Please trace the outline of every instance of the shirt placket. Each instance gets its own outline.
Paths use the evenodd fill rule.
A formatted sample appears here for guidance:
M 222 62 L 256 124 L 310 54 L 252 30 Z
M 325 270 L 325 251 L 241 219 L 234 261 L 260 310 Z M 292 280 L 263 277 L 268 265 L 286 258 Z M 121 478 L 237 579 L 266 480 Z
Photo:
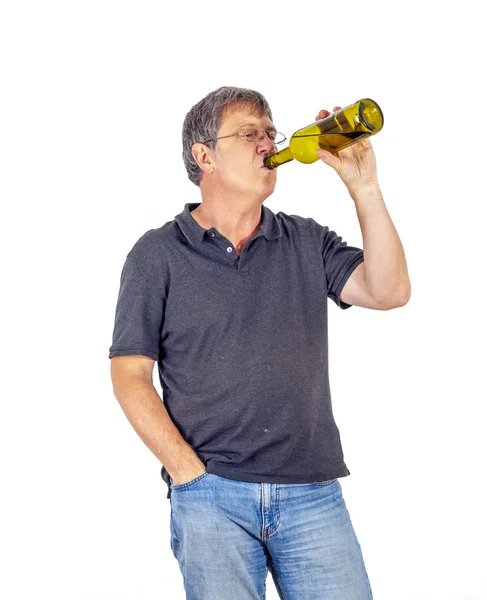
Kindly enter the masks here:
M 249 242 L 262 235 L 261 231 L 258 232 L 245 243 L 240 256 L 231 242 L 225 237 L 219 233 L 216 229 L 213 228 L 207 231 L 210 240 L 220 248 L 225 254 L 229 264 L 237 271 L 239 275 L 248 275 L 249 269 L 247 263 L 247 251 Z

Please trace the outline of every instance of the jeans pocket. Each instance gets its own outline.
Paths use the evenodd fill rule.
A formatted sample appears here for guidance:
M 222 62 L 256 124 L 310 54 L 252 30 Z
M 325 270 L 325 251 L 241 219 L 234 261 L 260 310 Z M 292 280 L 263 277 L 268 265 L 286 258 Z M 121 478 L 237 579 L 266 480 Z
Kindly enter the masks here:
M 323 481 L 324 482 L 312 482 L 311 485 L 316 486 L 325 486 L 330 485 L 335 482 L 337 481 L 336 477 L 335 479 Z
M 206 477 L 209 473 L 206 471 L 200 475 L 186 483 L 175 485 L 173 485 L 172 481 L 173 481 L 171 477 L 170 479 L 170 487 L 172 491 L 176 491 L 182 489 L 194 486 L 195 484 Z

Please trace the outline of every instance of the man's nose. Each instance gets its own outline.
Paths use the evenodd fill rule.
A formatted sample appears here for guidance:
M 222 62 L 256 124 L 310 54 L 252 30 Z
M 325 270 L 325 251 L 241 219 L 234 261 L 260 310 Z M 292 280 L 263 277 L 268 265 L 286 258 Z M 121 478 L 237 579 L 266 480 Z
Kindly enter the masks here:
M 268 133 L 266 132 L 261 132 L 261 136 L 262 136 L 258 143 L 258 146 L 259 152 L 263 151 L 267 152 L 271 151 L 273 152 L 274 151 L 276 147 L 274 143 L 271 140 Z

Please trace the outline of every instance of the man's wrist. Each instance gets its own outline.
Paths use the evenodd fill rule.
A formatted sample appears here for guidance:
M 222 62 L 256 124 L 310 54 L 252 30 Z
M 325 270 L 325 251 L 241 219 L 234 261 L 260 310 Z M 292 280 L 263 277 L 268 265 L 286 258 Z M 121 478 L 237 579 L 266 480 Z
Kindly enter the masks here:
M 382 195 L 378 181 L 362 183 L 348 186 L 348 190 L 350 195 L 354 201 L 361 198 L 371 197 L 375 197 L 380 196 L 382 199 Z

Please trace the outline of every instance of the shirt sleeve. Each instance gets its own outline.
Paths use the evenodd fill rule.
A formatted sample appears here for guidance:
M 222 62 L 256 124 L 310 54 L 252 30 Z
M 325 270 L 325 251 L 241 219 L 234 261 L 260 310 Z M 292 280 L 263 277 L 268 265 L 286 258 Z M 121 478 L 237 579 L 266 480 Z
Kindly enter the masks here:
M 134 258 L 127 256 L 121 275 L 120 286 L 116 309 L 112 343 L 109 349 L 109 359 L 114 356 L 145 355 L 157 361 L 159 353 L 159 344 L 163 323 L 165 302 L 164 293 L 157 285 L 153 276 L 142 267 Z
M 324 235 L 322 245 L 322 254 L 327 285 L 327 295 L 342 309 L 350 308 L 352 305 L 340 301 L 339 297 L 342 290 L 351 274 L 358 265 L 364 261 L 364 256 L 363 249 L 347 245 L 345 241 L 333 231 L 325 226 L 323 231 Z

